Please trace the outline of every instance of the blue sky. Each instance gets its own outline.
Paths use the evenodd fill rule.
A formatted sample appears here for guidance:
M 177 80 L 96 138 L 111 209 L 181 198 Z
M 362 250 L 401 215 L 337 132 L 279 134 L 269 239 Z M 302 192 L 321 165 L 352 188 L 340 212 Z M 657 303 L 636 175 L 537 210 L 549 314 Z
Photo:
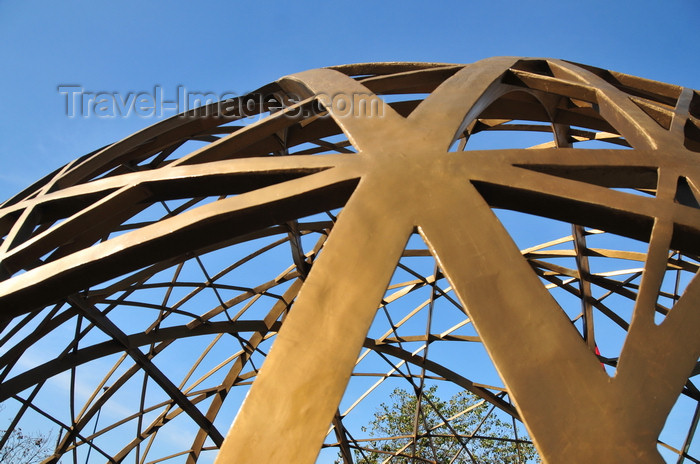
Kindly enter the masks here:
M 469 2 L 449 1 L 345 1 L 255 2 L 69 1 L 0 0 L 0 132 L 0 202 L 67 162 L 156 122 L 155 117 L 69 118 L 66 114 L 66 98 L 57 91 L 60 85 L 76 85 L 92 92 L 152 92 L 156 85 L 171 99 L 180 85 L 191 91 L 243 94 L 287 74 L 329 65 L 376 61 L 422 61 L 466 63 L 497 55 L 535 56 L 561 58 L 648 78 L 700 89 L 700 64 L 698 59 L 700 3 L 696 0 L 638 1 L 557 1 L 553 0 Z
M 152 92 L 155 85 L 160 85 L 167 98 L 181 85 L 192 90 L 243 93 L 290 73 L 328 65 L 372 61 L 436 61 L 464 63 L 495 55 L 541 56 L 563 58 L 663 81 L 700 89 L 696 46 L 700 37 L 697 21 L 700 5 L 696 0 L 652 1 L 607 1 L 571 2 L 549 1 L 434 2 L 365 1 L 239 2 L 71 1 L 61 2 L 0 0 L 0 84 L 4 90 L 0 110 L 0 198 L 4 199 L 66 162 L 156 122 L 156 118 L 66 118 L 66 97 L 56 90 L 60 84 L 74 84 L 95 92 Z

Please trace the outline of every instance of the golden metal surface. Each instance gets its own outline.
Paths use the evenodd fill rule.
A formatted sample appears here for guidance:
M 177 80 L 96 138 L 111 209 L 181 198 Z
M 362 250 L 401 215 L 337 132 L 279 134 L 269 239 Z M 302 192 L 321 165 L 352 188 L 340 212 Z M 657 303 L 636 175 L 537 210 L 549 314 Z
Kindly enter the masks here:
M 700 285 L 696 278 L 700 248 L 700 96 L 696 91 L 560 60 L 502 57 L 470 64 L 380 63 L 341 66 L 289 75 L 243 98 L 167 120 L 64 166 L 0 206 L 0 317 L 3 323 L 0 397 L 9 407 L 12 428 L 40 422 L 61 431 L 51 462 L 67 456 L 82 463 L 88 450 L 107 462 L 192 462 L 216 459 L 216 463 L 312 462 L 337 458 L 347 463 L 378 449 L 378 440 L 362 431 L 380 397 L 399 381 L 419 397 L 431 384 L 469 390 L 515 424 L 511 443 L 528 442 L 517 431 L 522 421 L 543 462 L 664 462 L 659 450 L 681 462 L 699 462 L 700 450 L 693 442 L 700 399 L 693 377 L 700 372 Z M 498 134 L 514 148 L 480 149 L 478 138 Z M 468 437 L 454 436 L 464 460 L 481 437 L 475 431 Z M 505 136 L 506 132 L 541 135 L 543 142 L 535 145 Z M 405 448 L 382 452 L 386 461 L 412 458 Z M 510 223 L 507 211 L 517 211 L 518 222 Z M 425 438 L 416 427 L 412 440 Z

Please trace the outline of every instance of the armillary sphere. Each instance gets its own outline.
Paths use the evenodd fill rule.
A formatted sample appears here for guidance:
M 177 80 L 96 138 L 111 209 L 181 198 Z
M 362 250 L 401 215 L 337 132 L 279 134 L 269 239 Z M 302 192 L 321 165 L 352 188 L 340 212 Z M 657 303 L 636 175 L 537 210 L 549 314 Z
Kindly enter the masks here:
M 700 282 L 694 278 L 700 264 L 700 96 L 696 91 L 562 60 L 501 57 L 464 65 L 429 63 L 378 63 L 338 66 L 290 75 L 245 96 L 192 109 L 69 163 L 0 205 L 0 280 L 2 445 L 10 447 L 18 429 L 51 434 L 44 462 L 172 462 L 261 463 L 480 462 L 479 451 L 503 443 L 523 463 L 537 457 L 547 463 L 700 462 L 700 444 L 693 441 L 699 416 Z M 388 432 L 377 409 L 399 388 L 408 393 L 414 404 L 408 429 Z M 434 394 L 445 398 L 467 391 L 473 405 L 449 414 L 435 406 Z M 467 429 L 464 418 L 480 407 L 485 413 Z M 441 419 L 429 424 L 429 409 Z

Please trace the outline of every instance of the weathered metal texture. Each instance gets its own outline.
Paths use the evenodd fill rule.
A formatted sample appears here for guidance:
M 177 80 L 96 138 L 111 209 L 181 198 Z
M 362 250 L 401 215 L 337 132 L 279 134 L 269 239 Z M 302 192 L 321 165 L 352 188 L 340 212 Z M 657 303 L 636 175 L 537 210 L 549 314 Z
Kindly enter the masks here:
M 700 397 L 692 378 L 700 372 L 700 284 L 696 278 L 700 248 L 700 97 L 696 91 L 559 60 L 505 57 L 464 65 L 413 63 L 358 64 L 308 71 L 283 78 L 244 98 L 167 120 L 65 165 L 0 206 L 0 317 L 3 323 L 0 394 L 15 427 L 42 422 L 60 431 L 52 463 L 66 455 L 83 463 L 88 449 L 107 462 L 195 461 L 218 452 L 216 463 L 313 462 L 327 448 L 346 463 L 373 450 L 378 437 L 360 437 L 358 410 L 372 420 L 362 402 L 392 382 L 401 381 L 418 396 L 429 383 L 452 384 L 476 394 L 504 416 L 522 420 L 544 462 L 662 462 L 659 445 L 682 461 L 700 462 L 692 445 Z M 535 226 L 543 243 L 518 250 L 516 232 L 503 225 L 493 209 L 506 209 L 569 224 L 570 235 L 552 241 L 545 226 Z M 470 150 L 473 138 L 502 131 L 549 134 L 550 141 L 528 148 Z M 480 371 L 454 347 L 483 345 L 501 380 L 480 381 Z M 673 405 L 690 413 L 658 440 Z M 387 460 L 411 458 L 410 445 L 391 451 L 381 450 Z M 362 376 L 377 380 L 365 391 L 347 386 Z M 453 308 L 449 329 L 434 329 L 447 310 L 440 303 Z M 427 273 L 405 263 L 417 258 L 432 260 Z M 362 365 L 372 356 L 386 364 L 387 373 Z M 468 455 L 476 430 L 454 452 Z M 577 148 L 595 140 L 612 148 Z M 408 281 L 396 280 L 400 270 L 413 276 Z M 595 244 L 611 236 L 609 249 Z M 409 299 L 428 290 L 424 302 Z M 420 329 L 410 324 L 427 314 Z M 427 434 L 415 429 L 412 442 Z M 404 300 L 404 313 L 391 313 Z

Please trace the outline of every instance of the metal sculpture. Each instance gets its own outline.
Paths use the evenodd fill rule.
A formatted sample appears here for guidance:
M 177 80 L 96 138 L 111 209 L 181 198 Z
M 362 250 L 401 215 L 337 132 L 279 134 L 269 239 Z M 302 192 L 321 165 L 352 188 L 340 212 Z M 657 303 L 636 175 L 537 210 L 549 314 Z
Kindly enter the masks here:
M 699 462 L 693 439 L 700 409 L 693 377 L 700 372 L 700 284 L 696 278 L 700 248 L 700 96 L 697 91 L 560 60 L 504 57 L 463 65 L 424 63 L 380 63 L 339 66 L 287 76 L 244 97 L 189 111 L 71 162 L 4 203 L 0 209 L 0 316 L 3 325 L 0 396 L 11 419 L 3 444 L 15 427 L 39 424 L 59 431 L 54 452 L 45 462 L 61 459 L 151 462 L 268 462 L 361 461 L 373 453 L 386 462 L 432 461 L 415 455 L 415 444 L 437 433 L 417 426 L 400 449 L 382 449 L 361 429 L 371 415 L 371 398 L 400 381 L 419 397 L 428 385 L 447 384 L 470 391 L 514 424 L 512 443 L 525 443 L 521 420 L 544 462 L 662 462 L 661 451 L 679 461 Z M 530 148 L 472 149 L 479 136 L 507 132 L 540 134 L 550 139 Z M 486 437 L 474 431 L 467 437 L 454 432 L 455 455 L 470 463 L 470 447 Z M 530 246 L 518 248 L 519 227 L 531 227 Z M 509 225 L 506 210 L 528 217 Z M 500 376 L 483 380 L 491 361 Z M 559 239 L 550 235 L 562 225 L 570 230 Z

